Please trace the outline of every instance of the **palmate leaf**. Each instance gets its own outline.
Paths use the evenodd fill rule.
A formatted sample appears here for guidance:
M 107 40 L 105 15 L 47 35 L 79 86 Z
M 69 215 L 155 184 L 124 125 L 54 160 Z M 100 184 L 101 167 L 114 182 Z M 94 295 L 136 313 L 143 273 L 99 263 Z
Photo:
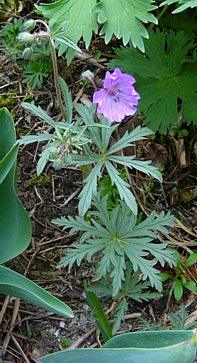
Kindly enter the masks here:
M 154 1 L 150 0 L 117 0 L 112 3 L 111 0 L 100 0 L 96 6 L 98 13 L 98 23 L 103 24 L 102 29 L 100 34 L 105 35 L 105 42 L 108 43 L 111 39 L 114 34 L 118 39 L 123 38 L 123 44 L 126 45 L 130 41 L 132 42 L 133 46 L 138 48 L 142 51 L 144 51 L 144 47 L 143 38 L 148 38 L 148 33 L 143 23 L 151 22 L 157 24 L 158 22 L 156 17 L 150 12 L 157 8 L 153 5 Z
M 51 20 L 51 23 L 59 23 L 57 24 L 68 22 L 68 27 L 66 31 L 66 36 L 76 43 L 78 42 L 81 37 L 83 37 L 87 48 L 89 46 L 92 36 L 92 32 L 97 32 L 98 28 L 97 20 L 95 15 L 92 10 L 95 5 L 96 1 L 94 0 L 58 0 L 48 4 L 41 4 L 36 7 L 41 14 L 46 18 Z
M 133 48 L 121 48 L 116 51 L 118 58 L 108 63 L 112 67 L 119 67 L 124 71 L 135 75 L 137 80 L 137 87 L 141 97 L 139 111 L 143 112 L 147 125 L 153 130 L 159 130 L 165 133 L 167 129 L 178 122 L 179 112 L 178 104 L 181 102 L 181 110 L 184 120 L 188 123 L 197 123 L 197 63 L 186 64 L 188 51 L 193 48 L 193 44 L 189 37 L 182 32 L 175 34 L 172 32 L 167 33 L 156 31 L 155 33 L 151 32 L 149 40 L 145 40 L 145 46 L 146 56 Z
M 133 219 L 133 215 L 129 208 L 124 203 L 112 211 L 112 213 L 108 212 L 107 207 L 106 198 L 101 198 L 98 194 L 93 202 L 96 210 L 92 217 L 91 223 L 78 216 L 75 220 L 73 217 L 59 219 L 52 221 L 56 224 L 71 230 L 71 233 L 78 231 L 82 233 L 79 243 L 72 246 L 58 266 L 72 266 L 76 261 L 79 266 L 85 257 L 90 263 L 93 256 L 99 253 L 98 262 L 95 273 L 95 280 L 100 280 L 108 275 L 112 283 L 112 295 L 116 296 L 120 290 L 125 279 L 126 261 L 131 261 L 134 272 L 140 271 L 143 275 L 143 279 L 149 279 L 151 287 L 155 287 L 161 292 L 162 286 L 160 271 L 154 267 L 158 261 L 162 266 L 166 262 L 172 266 L 176 264 L 176 259 L 172 250 L 167 250 L 167 243 L 153 243 L 155 237 L 154 233 L 158 230 L 165 230 L 165 226 L 172 225 L 172 220 L 171 216 L 162 214 L 158 217 L 146 219 L 150 221 L 149 229 L 144 220 L 144 229 L 139 227 L 140 223 L 135 227 L 136 219 Z M 136 237 L 135 228 L 139 228 L 140 233 Z M 121 220 L 122 223 L 121 228 L 117 228 Z M 146 231 L 152 236 L 147 236 Z M 132 236 L 133 231 L 135 236 Z M 106 223 L 104 220 L 105 215 Z
M 113 163 L 127 166 L 143 172 L 155 178 L 160 181 L 162 181 L 162 177 L 159 169 L 151 165 L 150 166 L 150 161 L 142 161 L 134 160 L 136 155 L 127 157 L 115 155 L 117 152 L 134 144 L 136 141 L 145 139 L 148 136 L 152 134 L 152 131 L 146 127 L 139 126 L 130 132 L 126 131 L 124 135 L 111 146 L 110 143 L 110 138 L 117 125 L 110 126 L 108 122 L 104 117 L 99 120 L 99 123 L 94 121 L 95 110 L 95 106 L 89 108 L 81 104 L 77 104 L 75 107 L 86 127 L 85 134 L 96 146 L 94 152 L 87 144 L 83 146 L 83 154 L 70 154 L 71 162 L 73 165 L 80 166 L 90 165 L 90 173 L 84 181 L 84 186 L 80 194 L 79 209 L 79 214 L 84 215 L 90 207 L 93 199 L 97 192 L 97 187 L 98 181 L 102 176 L 104 170 L 106 170 L 111 180 L 112 185 L 116 185 L 121 201 L 122 199 L 136 216 L 137 214 L 137 203 L 128 183 L 122 178 L 119 171 L 114 167 Z
M 28 64 L 24 65 L 24 69 L 23 73 L 24 81 L 29 86 L 34 89 L 35 88 L 39 88 L 42 84 L 45 78 L 47 78 L 51 72 L 52 67 L 48 60 L 33 60 L 35 61 L 30 61 Z
M 74 263 L 78 263 L 77 264 L 79 267 L 82 261 L 86 256 L 87 259 L 89 263 L 94 255 L 103 247 L 100 243 L 94 243 L 90 242 L 90 243 L 79 244 L 73 245 L 73 248 L 69 250 L 69 253 L 62 259 L 58 265 L 58 267 L 67 266 L 72 267 Z
M 135 48 L 136 47 L 144 51 L 143 39 L 148 37 L 148 33 L 144 25 L 150 22 L 157 24 L 157 19 L 151 12 L 158 7 L 154 5 L 154 0 L 118 0 L 114 1 L 112 6 L 111 0 L 58 0 L 48 4 L 41 4 L 36 7 L 38 10 L 45 18 L 50 19 L 50 24 L 54 23 L 63 24 L 67 21 L 68 27 L 66 30 L 66 36 L 76 44 L 82 36 L 88 49 L 93 32 L 98 33 L 98 23 L 102 24 L 101 35 L 105 34 L 105 42 L 108 43 L 114 34 L 119 39 L 123 39 L 124 45 L 128 44 L 130 40 Z M 60 54 L 64 53 L 67 48 L 63 45 L 60 49 Z
M 197 0 L 167 0 L 163 2 L 162 2 L 160 6 L 166 5 L 170 5 L 175 3 L 179 3 L 176 5 L 180 5 L 171 13 L 175 14 L 183 11 L 189 8 L 192 8 L 197 7 Z
M 146 235 L 148 237 L 155 237 L 155 233 L 152 231 L 158 231 L 164 234 L 166 234 L 169 232 L 167 227 L 169 227 L 173 225 L 174 221 L 174 216 L 169 213 L 165 214 L 162 211 L 158 216 L 154 210 L 146 219 L 139 224 L 134 227 L 133 231 L 127 234 L 125 234 L 125 238 L 142 236 Z
M 161 295 L 161 294 L 157 292 L 152 291 L 148 290 L 150 289 L 150 285 L 149 281 L 141 281 L 140 274 L 137 272 L 135 272 L 131 274 L 129 281 L 129 286 L 126 286 L 126 283 L 125 286 L 125 295 L 130 298 L 139 302 L 146 301 L 148 301 L 152 299 L 156 299 L 162 296 Z

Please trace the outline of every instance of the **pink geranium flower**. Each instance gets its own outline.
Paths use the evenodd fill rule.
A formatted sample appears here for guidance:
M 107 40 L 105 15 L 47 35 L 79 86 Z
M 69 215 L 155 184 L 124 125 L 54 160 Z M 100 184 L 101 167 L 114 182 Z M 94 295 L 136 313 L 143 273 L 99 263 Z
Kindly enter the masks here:
M 136 81 L 132 76 L 121 72 L 120 68 L 115 68 L 112 74 L 108 70 L 105 76 L 103 88 L 98 91 L 95 91 L 93 97 L 93 103 L 97 104 L 97 111 L 103 114 L 110 122 L 120 122 L 127 116 L 134 115 L 137 109 L 138 101 L 140 98 L 139 94 L 134 89 L 133 85 Z

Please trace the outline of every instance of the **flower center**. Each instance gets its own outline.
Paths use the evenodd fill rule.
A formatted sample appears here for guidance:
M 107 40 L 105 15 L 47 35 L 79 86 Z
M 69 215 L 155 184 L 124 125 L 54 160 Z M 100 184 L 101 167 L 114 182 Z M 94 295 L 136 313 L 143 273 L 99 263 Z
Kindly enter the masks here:
M 107 92 L 116 102 L 119 101 L 120 97 L 119 98 L 120 94 L 119 96 L 120 91 L 118 87 L 117 86 L 113 86 L 109 88 L 108 87 Z

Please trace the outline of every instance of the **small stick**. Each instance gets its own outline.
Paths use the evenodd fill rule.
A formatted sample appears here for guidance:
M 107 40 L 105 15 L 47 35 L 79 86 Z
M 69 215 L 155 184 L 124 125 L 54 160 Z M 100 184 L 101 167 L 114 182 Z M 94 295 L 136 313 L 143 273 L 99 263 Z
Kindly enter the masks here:
M 11 337 L 11 338 L 17 348 L 20 352 L 22 356 L 26 363 L 30 363 L 30 362 L 23 350 L 20 345 L 16 339 L 12 334 Z
M 10 296 L 8 295 L 7 295 L 4 301 L 2 308 L 0 312 L 0 326 L 2 322 L 2 321 L 8 305 Z
M 96 332 L 97 327 L 94 327 L 92 328 L 86 333 L 81 337 L 74 342 L 68 349 L 71 350 L 75 349 L 81 345 L 86 339 L 94 333 Z

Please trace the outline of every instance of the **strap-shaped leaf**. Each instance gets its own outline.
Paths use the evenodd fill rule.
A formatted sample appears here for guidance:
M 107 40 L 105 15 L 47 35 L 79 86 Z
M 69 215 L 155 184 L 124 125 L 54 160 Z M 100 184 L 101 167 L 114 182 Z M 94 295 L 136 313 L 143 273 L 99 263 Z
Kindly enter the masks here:
M 19 146 L 19 144 L 15 144 L 3 158 L 4 159 L 0 160 L 0 182 L 1 184 L 9 172 L 13 165 L 16 160 Z
M 191 339 L 192 335 L 192 331 L 169 331 L 156 331 L 128 333 L 119 335 L 111 339 L 100 349 L 83 349 L 69 350 L 51 354 L 42 358 L 42 363 L 93 363 L 137 363 L 141 362 L 152 363 L 191 363 L 196 355 L 196 346 L 193 344 Z
M 0 293 L 11 295 L 24 300 L 28 302 L 39 306 L 51 312 L 64 316 L 73 318 L 73 313 L 71 309 L 65 304 L 45 290 L 25 277 L 5 267 L 0 266 Z
M 29 243 L 31 238 L 31 227 L 28 215 L 26 211 L 21 204 L 17 196 L 15 188 L 15 162 L 18 149 L 18 145 L 16 145 L 16 139 L 14 125 L 12 118 L 8 111 L 4 108 L 0 110 L 0 161 L 1 159 L 0 168 L 0 174 L 2 182 L 0 185 L 0 263 L 3 263 L 13 258 L 25 250 Z

